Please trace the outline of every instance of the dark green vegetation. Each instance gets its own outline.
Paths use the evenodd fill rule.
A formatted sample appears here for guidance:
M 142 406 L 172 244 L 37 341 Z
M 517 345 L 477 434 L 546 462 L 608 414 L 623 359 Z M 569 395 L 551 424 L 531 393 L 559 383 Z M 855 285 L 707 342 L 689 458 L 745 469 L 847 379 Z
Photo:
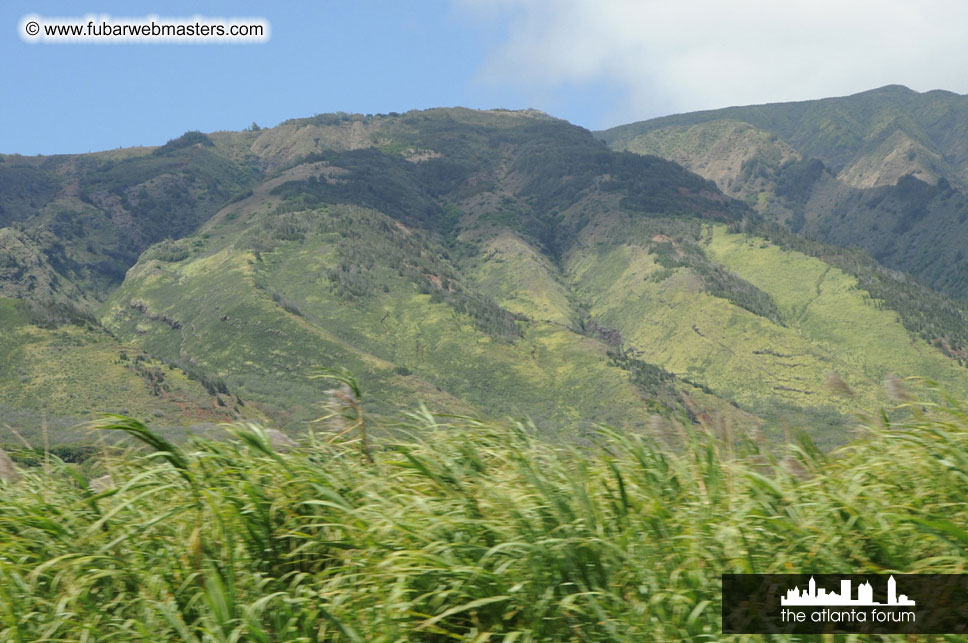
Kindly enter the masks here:
M 928 291 L 861 254 L 811 242 L 762 221 L 760 201 L 732 199 L 710 181 L 660 157 L 610 150 L 588 132 L 540 113 L 443 109 L 395 115 L 326 115 L 238 133 L 188 133 L 159 148 L 40 158 L 0 157 L 4 226 L 0 228 L 0 292 L 11 313 L 0 322 L 0 403 L 4 422 L 37 445 L 45 426 L 55 442 L 75 439 L 59 429 L 107 410 L 153 417 L 171 435 L 204 431 L 216 420 L 262 419 L 296 432 L 321 413 L 315 405 L 325 394 L 311 374 L 335 364 L 348 368 L 373 395 L 375 423 L 402 406 L 425 403 L 431 411 L 495 418 L 532 418 L 539 430 L 564 438 L 583 437 L 600 421 L 624 431 L 643 431 L 669 417 L 692 423 L 721 417 L 780 440 L 792 426 L 808 426 L 822 447 L 843 443 L 850 410 L 885 403 L 881 384 L 888 375 L 924 375 L 967 397 L 965 307 Z M 755 140 L 763 162 L 738 162 L 749 187 L 776 185 L 776 203 L 796 203 L 829 178 L 825 165 L 748 126 L 726 128 L 729 140 Z M 913 179 L 875 190 L 897 190 L 906 204 L 960 196 L 951 186 L 926 188 Z M 0 443 L 17 444 L 17 437 L 4 431 Z
M 903 405 L 868 423 L 849 446 L 826 455 L 805 437 L 776 452 L 738 426 L 664 425 L 655 429 L 662 440 L 602 429 L 585 448 L 554 447 L 536 436 L 533 426 L 490 424 L 418 413 L 398 427 L 407 437 L 377 440 L 369 463 L 349 435 L 332 442 L 332 433 L 310 431 L 296 450 L 282 454 L 272 447 L 273 436 L 249 424 L 229 427 L 228 440 L 171 445 L 132 419 L 110 418 L 101 428 L 131 433 L 149 447 L 77 466 L 20 452 L 21 479 L 0 486 L 0 639 L 14 641 L 64 640 L 301 641 L 658 641 L 761 640 L 760 636 L 726 638 L 720 632 L 720 574 L 849 570 L 854 573 L 963 573 L 968 562 L 964 492 L 968 467 L 968 412 L 952 402 L 938 404 L 925 394 L 919 403 Z
M 860 247 L 884 265 L 907 273 L 934 290 L 968 300 L 968 260 L 963 249 L 968 245 L 968 98 L 940 90 L 921 94 L 896 85 L 851 96 L 804 102 L 738 107 L 672 116 L 618 127 L 599 134 L 615 149 L 655 154 L 674 160 L 714 181 L 728 194 L 744 200 L 761 213 L 810 238 L 847 247 Z
M 194 231 L 230 199 L 244 192 L 257 175 L 253 170 L 214 150 L 210 138 L 197 132 L 187 134 L 154 151 L 129 150 L 88 155 L 40 157 L 0 156 L 0 294 L 35 300 L 49 300 L 92 313 L 98 301 L 123 280 L 125 272 L 148 246 L 167 238 L 179 238 Z

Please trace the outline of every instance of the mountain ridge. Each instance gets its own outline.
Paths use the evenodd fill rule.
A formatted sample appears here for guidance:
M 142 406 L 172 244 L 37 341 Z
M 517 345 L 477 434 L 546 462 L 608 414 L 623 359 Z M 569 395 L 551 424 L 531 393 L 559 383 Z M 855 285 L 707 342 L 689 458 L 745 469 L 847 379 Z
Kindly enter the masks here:
M 187 133 L 158 148 L 108 152 L 88 158 L 63 157 L 0 162 L 22 187 L 6 205 L 14 235 L 48 240 L 32 250 L 41 261 L 6 268 L 8 294 L 34 301 L 50 322 L 28 337 L 39 346 L 63 341 L 56 303 L 94 312 L 83 339 L 108 362 L 134 373 L 119 356 L 136 354 L 187 381 L 199 411 L 180 415 L 159 406 L 160 420 L 183 432 L 193 417 L 262 418 L 294 431 L 321 415 L 327 383 L 313 378 L 323 368 L 344 367 L 359 378 L 376 416 L 418 400 L 437 412 L 532 418 L 547 435 L 580 438 L 597 421 L 628 431 L 646 431 L 663 417 L 692 422 L 715 416 L 778 439 L 790 422 L 809 424 L 822 445 L 844 441 L 848 409 L 886 401 L 880 384 L 892 368 L 900 375 L 931 374 L 959 392 L 965 380 L 959 360 L 964 341 L 956 328 L 965 311 L 944 299 L 917 298 L 921 309 L 891 293 L 910 293 L 872 265 L 830 249 L 808 247 L 760 226 L 754 208 L 725 194 L 711 181 L 659 156 L 609 150 L 588 131 L 544 114 L 445 108 L 394 115 L 321 115 L 258 131 Z M 116 394 L 146 412 L 169 399 L 153 375 L 140 376 L 142 384 Z M 808 300 L 791 302 L 772 274 L 791 270 L 812 282 L 793 288 Z M 78 291 L 30 291 L 27 268 Z M 43 406 L 38 398 L 8 396 L 0 404 L 19 404 L 37 428 Z M 60 393 L 57 413 L 81 418 L 93 409 Z M 13 390 L 26 390 L 33 375 L 12 369 L 0 376 Z M 849 401 L 827 385 L 833 373 L 856 397 Z M 59 385 L 67 390 L 88 373 L 77 365 Z M 877 334 L 898 348 L 893 363 L 885 357 Z M 0 333 L 23 342 L 22 321 Z M 37 172 L 57 174 L 60 188 L 53 191 Z M 839 323 L 854 329 L 846 334 L 831 331 Z M 783 154 L 800 164 L 804 158 L 787 149 Z
M 743 200 L 761 214 L 811 238 L 844 246 L 857 245 L 887 266 L 907 272 L 926 285 L 957 297 L 968 298 L 968 267 L 961 249 L 968 238 L 968 229 L 964 229 L 968 203 L 965 197 L 968 166 L 968 97 L 944 91 L 919 93 L 900 86 L 890 86 L 850 96 L 809 101 L 728 108 L 671 116 L 628 125 L 597 133 L 614 148 L 668 157 L 714 181 L 727 193 Z M 725 160 L 714 167 L 708 162 L 709 150 L 726 149 Z M 742 135 L 726 136 L 727 123 L 746 128 Z M 786 146 L 793 152 L 784 156 L 769 147 Z M 756 137 L 770 140 L 769 146 L 757 142 Z
M 900 85 L 889 85 L 847 96 L 810 100 L 730 107 L 668 116 L 620 126 L 595 133 L 613 147 L 621 148 L 637 135 L 658 128 L 724 119 L 738 120 L 777 134 L 807 156 L 820 159 L 837 175 L 856 157 L 862 146 L 871 142 L 878 143 L 896 129 L 906 132 L 917 142 L 942 148 L 946 156 L 951 155 L 956 166 L 958 183 L 964 184 L 966 176 L 965 164 L 968 159 L 968 149 L 964 143 L 965 125 L 961 125 L 954 137 L 951 124 L 964 122 L 963 116 L 968 112 L 968 97 L 943 90 L 936 90 L 920 93 Z

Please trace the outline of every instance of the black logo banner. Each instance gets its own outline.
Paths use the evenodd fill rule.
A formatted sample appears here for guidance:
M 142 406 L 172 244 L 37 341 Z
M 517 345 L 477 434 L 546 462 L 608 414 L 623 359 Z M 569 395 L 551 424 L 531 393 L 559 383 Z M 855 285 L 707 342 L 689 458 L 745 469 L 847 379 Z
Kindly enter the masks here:
M 843 633 L 894 634 L 968 634 L 968 575 L 866 574 L 799 574 L 777 575 L 727 574 L 722 576 L 722 613 L 723 633 L 800 634 Z

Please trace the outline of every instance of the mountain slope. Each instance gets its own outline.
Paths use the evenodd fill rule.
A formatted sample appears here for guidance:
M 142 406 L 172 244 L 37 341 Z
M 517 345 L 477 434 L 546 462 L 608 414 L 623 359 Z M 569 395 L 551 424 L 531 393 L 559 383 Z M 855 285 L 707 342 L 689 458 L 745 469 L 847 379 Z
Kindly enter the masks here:
M 696 405 L 693 396 L 723 408 L 729 405 L 664 375 L 647 392 L 630 380 L 627 364 L 609 357 L 610 340 L 586 328 L 557 270 L 558 257 L 595 215 L 643 217 L 663 210 L 722 220 L 736 219 L 743 209 L 723 198 L 710 184 L 668 162 L 608 152 L 583 130 L 537 114 L 479 114 L 469 110 L 439 110 L 381 124 L 374 147 L 307 156 L 213 218 L 196 238 L 150 248 L 106 306 L 104 322 L 111 330 L 171 359 L 191 361 L 222 376 L 250 402 L 284 406 L 291 419 L 305 420 L 320 414 L 312 406 L 323 394 L 308 377 L 317 369 L 341 364 L 359 375 L 382 406 L 418 395 L 440 409 L 532 416 L 544 427 L 562 426 L 573 432 L 593 418 L 620 426 L 643 426 L 653 412 L 671 413 Z M 527 292 L 511 293 L 499 266 L 506 262 L 527 266 L 534 279 Z M 495 256 L 513 247 L 514 257 Z
M 726 193 L 741 199 L 766 216 L 812 238 L 848 247 L 859 246 L 887 266 L 908 272 L 929 287 L 960 298 L 968 298 L 968 266 L 962 249 L 968 241 L 968 199 L 965 195 L 968 139 L 964 139 L 968 98 L 945 92 L 917 93 L 902 87 L 892 86 L 848 97 L 793 103 L 740 107 L 659 118 L 598 133 L 614 148 L 664 156 L 716 182 Z
M 332 380 L 314 378 L 326 368 L 345 368 L 361 380 L 367 410 L 382 424 L 392 409 L 424 402 L 434 411 L 495 417 L 530 417 L 546 434 L 577 438 L 598 421 L 626 430 L 669 431 L 669 419 L 687 422 L 711 418 L 780 440 L 790 425 L 806 425 L 824 445 L 844 441 L 848 409 L 884 404 L 886 376 L 930 375 L 959 395 L 965 388 L 965 309 L 939 296 L 910 297 L 913 286 L 876 266 L 870 259 L 753 225 L 754 211 L 699 176 L 663 158 L 609 150 L 587 131 L 540 113 L 441 109 L 371 117 L 328 114 L 257 132 L 187 134 L 159 150 L 117 151 L 110 158 L 62 157 L 55 164 L 68 176 L 86 166 L 81 184 L 92 197 L 56 228 L 53 203 L 73 198 L 38 178 L 9 202 L 18 219 L 0 232 L 23 248 L 0 286 L 32 308 L 38 343 L 71 324 L 120 372 L 141 376 L 150 394 L 126 405 L 177 428 L 222 417 L 259 417 L 296 431 L 323 414 Z M 784 179 L 794 171 L 811 174 L 810 160 L 777 138 L 745 124 L 716 122 L 695 146 L 724 177 L 765 157 L 784 172 L 759 177 L 783 201 L 800 183 Z M 42 420 L 43 404 L 33 382 L 80 354 L 36 350 L 33 366 L 10 403 Z M 194 408 L 170 414 L 152 379 L 120 358 L 123 351 L 183 379 Z M 94 395 L 62 398 L 57 415 L 84 418 L 95 410 L 118 410 Z M 98 248 L 132 246 L 116 260 L 127 270 L 120 285 L 98 267 Z M 71 367 L 59 387 L 82 391 L 98 379 L 89 370 Z M 174 199 L 148 209 L 163 184 L 189 186 Z M 4 162 L 45 171 L 45 160 L 7 158 Z M 670 150 L 679 147 L 672 132 L 663 133 Z M 5 357 L 20 359 L 15 345 L 7 343 Z M 821 168 L 819 180 L 843 185 Z
M 178 238 L 191 233 L 229 200 L 244 193 L 260 173 L 251 154 L 237 158 L 203 134 L 190 132 L 156 149 L 139 148 L 83 155 L 30 157 L 0 155 L 0 230 L 6 231 L 0 242 L 8 249 L 15 244 L 20 246 L 5 263 L 12 268 L 3 274 L 2 292 L 46 302 L 54 299 L 65 306 L 68 302 L 88 312 L 124 279 L 124 274 L 147 246 L 167 238 Z M 80 292 L 52 293 L 47 284 L 68 283 Z
M 145 353 L 135 344 L 118 340 L 90 320 L 66 317 L 64 309 L 45 309 L 31 302 L 0 297 L 0 408 L 2 429 L 12 427 L 34 447 L 40 448 L 48 438 L 53 443 L 90 442 L 95 439 L 89 432 L 69 428 L 79 423 L 95 419 L 103 413 L 133 414 L 150 419 L 160 430 L 178 436 L 207 429 L 215 423 L 242 419 L 263 420 L 264 416 L 220 389 L 222 383 L 207 380 L 202 374 L 181 369 Z M 14 441 L 15 435 L 3 434 L 2 442 Z
M 905 168 L 892 170 L 895 179 L 903 174 L 921 173 L 925 179 L 933 172 L 963 186 L 968 180 L 968 98 L 946 91 L 919 93 L 897 84 L 849 96 L 808 101 L 725 108 L 664 117 L 617 127 L 597 134 L 617 149 L 626 149 L 637 137 L 654 130 L 726 119 L 750 124 L 757 129 L 773 133 L 805 156 L 821 160 L 833 173 L 853 187 L 865 187 L 891 183 L 889 175 L 882 179 L 876 174 L 858 172 L 857 164 L 870 165 L 872 151 L 878 150 L 885 173 L 890 167 L 882 161 L 892 150 L 912 151 L 913 155 L 903 154 Z
M 830 373 L 836 373 L 868 407 L 885 401 L 881 385 L 886 376 L 929 373 L 960 391 L 966 371 L 937 349 L 915 339 L 893 313 L 883 312 L 846 274 L 806 255 L 770 252 L 771 243 L 759 239 L 749 261 L 805 279 L 797 291 L 801 308 L 824 312 L 805 316 L 783 292 L 790 284 L 763 282 L 757 272 L 747 277 L 720 246 L 727 236 L 723 228 L 703 228 L 701 221 L 738 220 L 747 211 L 671 166 L 646 157 L 636 173 L 632 155 L 608 155 L 580 130 L 536 114 L 496 114 L 441 110 L 366 126 L 374 138 L 372 147 L 299 157 L 250 197 L 224 209 L 165 263 L 150 249 L 106 307 L 105 323 L 115 332 L 171 358 L 194 359 L 260 405 L 282 400 L 295 418 L 307 418 L 321 393 L 308 378 L 315 368 L 340 363 L 359 375 L 381 405 L 418 395 L 439 409 L 459 408 L 494 414 L 530 415 L 542 426 L 579 430 L 589 418 L 627 427 L 645 426 L 652 414 L 729 412 L 746 424 L 759 424 L 754 415 L 783 424 L 791 411 L 803 414 L 825 442 L 843 440 L 843 412 L 856 403 L 829 390 Z M 188 336 L 144 319 L 143 308 L 196 329 Z M 865 349 L 886 335 L 900 354 L 894 362 Z M 837 336 L 828 329 L 844 323 L 859 334 Z M 655 175 L 679 178 L 684 185 L 655 180 Z M 816 291 L 820 272 L 830 279 Z

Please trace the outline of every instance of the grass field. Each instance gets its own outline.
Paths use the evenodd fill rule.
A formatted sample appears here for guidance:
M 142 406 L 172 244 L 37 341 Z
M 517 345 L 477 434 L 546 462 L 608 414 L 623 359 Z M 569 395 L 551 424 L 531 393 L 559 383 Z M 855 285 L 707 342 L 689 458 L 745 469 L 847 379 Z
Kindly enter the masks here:
M 720 641 L 720 573 L 743 573 L 965 573 L 968 562 L 968 511 L 964 502 L 968 461 L 968 410 L 925 390 L 917 404 L 903 402 L 892 414 L 906 419 L 893 425 L 872 419 L 847 447 L 825 455 L 805 439 L 775 451 L 728 428 L 666 426 L 663 440 L 605 430 L 579 447 L 554 446 L 536 437 L 534 428 L 415 413 L 396 426 L 397 436 L 376 441 L 372 463 L 363 458 L 354 433 L 309 432 L 293 452 L 275 452 L 270 434 L 252 425 L 229 426 L 226 440 L 171 446 L 133 419 L 109 418 L 101 429 L 137 435 L 147 447 L 79 466 L 35 459 L 16 482 L 0 483 L 0 641 L 184 640 L 189 641 L 549 641 Z M 91 481 L 107 471 L 113 482 Z

